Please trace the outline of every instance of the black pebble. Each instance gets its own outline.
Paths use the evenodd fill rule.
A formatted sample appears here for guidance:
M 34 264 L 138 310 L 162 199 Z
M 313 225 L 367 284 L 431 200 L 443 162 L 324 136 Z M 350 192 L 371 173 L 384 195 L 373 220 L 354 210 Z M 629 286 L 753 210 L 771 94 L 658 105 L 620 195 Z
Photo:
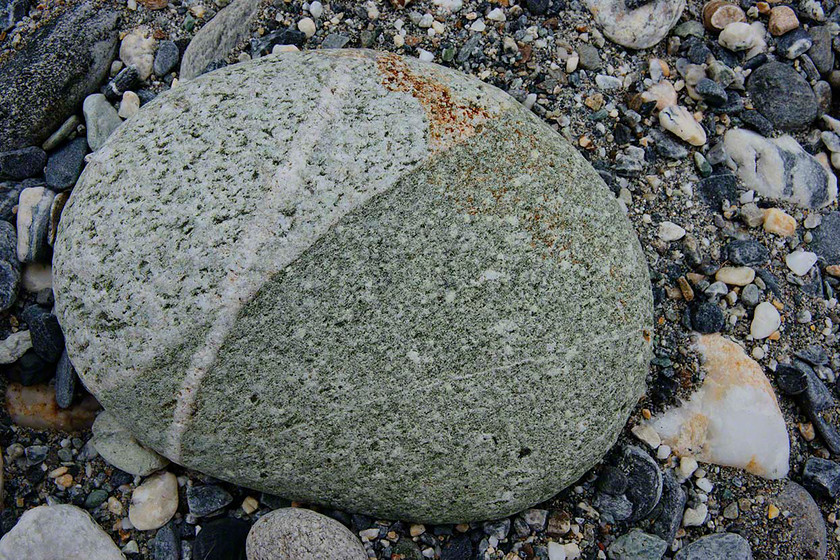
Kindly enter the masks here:
M 37 305 L 31 305 L 22 312 L 21 317 L 28 325 L 34 351 L 42 358 L 48 362 L 55 363 L 59 360 L 64 350 L 64 337 L 56 317 L 47 310 Z
M 721 331 L 725 322 L 725 318 L 723 313 L 719 306 L 710 302 L 704 302 L 693 307 L 691 313 L 691 323 L 693 328 L 698 332 L 704 334 L 716 333 Z
M 222 518 L 205 523 L 196 537 L 193 546 L 193 560 L 246 560 L 245 549 L 246 538 L 250 528 L 250 524 L 244 521 L 232 518 Z

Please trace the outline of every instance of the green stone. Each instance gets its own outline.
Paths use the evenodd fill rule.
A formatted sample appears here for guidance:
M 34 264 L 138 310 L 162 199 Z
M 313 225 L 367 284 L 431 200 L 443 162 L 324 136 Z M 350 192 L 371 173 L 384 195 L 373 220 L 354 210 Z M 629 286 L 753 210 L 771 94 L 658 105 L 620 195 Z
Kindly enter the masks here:
M 88 164 L 63 212 L 53 257 L 56 311 L 66 336 L 68 353 L 89 391 L 144 444 L 180 464 L 215 477 L 287 498 L 385 518 L 441 523 L 501 518 L 548 499 L 583 475 L 612 446 L 644 388 L 650 354 L 652 299 L 645 257 L 627 218 L 600 177 L 569 143 L 508 95 L 469 76 L 437 65 L 371 51 L 347 49 L 283 54 L 225 67 L 165 92 L 116 130 Z

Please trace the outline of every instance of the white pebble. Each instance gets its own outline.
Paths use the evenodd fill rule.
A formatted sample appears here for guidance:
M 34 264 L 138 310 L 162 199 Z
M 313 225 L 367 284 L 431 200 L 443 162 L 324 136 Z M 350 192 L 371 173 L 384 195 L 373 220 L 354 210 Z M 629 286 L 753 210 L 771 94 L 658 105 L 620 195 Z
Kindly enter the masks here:
M 297 25 L 299 31 L 303 32 L 307 38 L 311 38 L 316 32 L 316 27 L 315 23 L 313 19 L 308 17 L 300 20 Z
M 669 242 L 681 239 L 686 235 L 686 230 L 680 226 L 670 221 L 664 221 L 659 225 L 658 235 L 660 239 Z
M 786 264 L 791 271 L 798 276 L 802 276 L 808 273 L 813 266 L 817 261 L 818 257 L 815 253 L 807 251 L 798 250 L 787 255 L 785 259 Z
M 309 11 L 313 18 L 317 19 L 320 18 L 323 13 L 323 7 L 322 3 L 318 1 L 313 1 L 309 7 Z
M 708 514 L 708 509 L 706 505 L 701 503 L 695 508 L 687 508 L 683 517 L 683 525 L 686 527 L 694 527 L 701 526 L 704 522 Z
M 497 7 L 492 10 L 487 14 L 486 18 L 492 21 L 501 22 L 506 21 L 506 17 L 504 13 L 501 9 Z
M 761 302 L 755 309 L 753 318 L 750 329 L 750 333 L 754 339 L 759 340 L 764 339 L 768 337 L 778 330 L 781 324 L 781 318 L 779 313 L 775 306 L 768 302 Z
M 426 62 L 430 62 L 434 60 L 434 54 L 421 48 L 422 49 L 418 49 L 418 58 L 422 61 Z

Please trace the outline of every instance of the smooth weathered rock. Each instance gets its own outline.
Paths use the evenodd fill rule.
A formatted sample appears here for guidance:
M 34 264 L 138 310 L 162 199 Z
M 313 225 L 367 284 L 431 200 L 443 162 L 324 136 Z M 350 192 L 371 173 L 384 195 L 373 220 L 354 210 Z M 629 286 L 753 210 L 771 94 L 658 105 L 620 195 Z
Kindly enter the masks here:
M 216 485 L 202 485 L 200 486 L 192 486 L 187 489 L 186 497 L 190 513 L 198 517 L 206 516 L 218 511 L 230 504 L 233 498 L 228 492 L 221 487 Z
M 59 192 L 72 188 L 81 173 L 84 166 L 84 161 L 88 146 L 85 138 L 77 138 L 50 154 L 44 171 L 44 175 L 47 186 L 53 190 Z
M 122 122 L 117 111 L 109 102 L 104 94 L 92 94 L 85 99 L 83 105 L 83 109 L 87 131 L 87 143 L 92 151 L 98 150 L 105 142 L 112 132 L 118 128 Z
M 40 305 L 28 305 L 21 314 L 21 319 L 27 323 L 32 341 L 33 350 L 44 360 L 49 363 L 57 363 L 64 349 L 64 338 L 56 316 Z
M 24 330 L 11 334 L 0 342 L 0 364 L 8 365 L 13 363 L 25 354 L 32 347 L 31 338 L 28 331 Z
M 235 46 L 249 35 L 251 23 L 257 15 L 260 4 L 259 0 L 235 0 L 220 12 L 195 34 L 185 51 L 181 65 L 180 78 L 184 80 L 189 80 L 203 73 L 210 63 L 224 59 Z
M 169 464 L 168 460 L 155 452 L 142 446 L 119 422 L 113 415 L 107 412 L 103 412 L 97 418 L 92 427 L 93 437 L 90 442 L 105 461 L 123 471 L 133 475 L 145 476 L 164 468 Z
M 698 338 L 697 347 L 705 361 L 704 368 L 707 373 L 702 385 L 683 405 L 668 410 L 652 419 L 651 423 L 677 456 L 691 455 L 702 461 L 722 465 L 742 468 L 753 474 L 772 479 L 782 478 L 788 474 L 790 447 L 787 431 L 775 394 L 759 364 L 750 358 L 741 347 L 719 335 L 703 335 Z
M 297 508 L 283 508 L 264 515 L 253 526 L 248 535 L 246 546 L 248 560 L 318 560 L 322 558 L 328 558 L 336 560 L 367 560 L 366 550 L 359 539 L 338 521 L 307 509 Z
M 657 536 L 645 533 L 640 530 L 635 530 L 621 536 L 612 543 L 609 548 L 609 557 L 614 560 L 660 560 L 663 556 L 668 546 L 666 542 Z
M 73 367 L 66 350 L 62 354 L 56 366 L 55 381 L 55 397 L 56 403 L 60 408 L 65 409 L 69 408 L 72 404 L 75 394 L 77 375 Z
M 0 153 L 0 177 L 2 177 L 18 180 L 29 178 L 40 174 L 45 166 L 46 160 L 46 153 L 39 147 L 32 146 L 6 152 Z
M 753 560 L 751 548 L 748 541 L 736 533 L 717 533 L 702 537 L 691 543 L 677 553 L 673 560 Z
M 549 498 L 599 460 L 615 440 L 643 386 L 649 351 L 651 296 L 644 256 L 614 197 L 577 151 L 509 96 L 478 81 L 439 66 L 370 51 L 330 50 L 279 55 L 222 69 L 166 92 L 120 128 L 90 161 L 63 212 L 54 257 L 56 309 L 68 340 L 68 352 L 86 386 L 146 444 L 177 462 L 225 480 L 303 501 L 393 518 L 444 522 L 503 517 Z M 390 448 L 388 456 L 362 450 Z
M 120 45 L 119 56 L 123 63 L 127 66 L 133 66 L 137 69 L 139 81 L 145 81 L 149 78 L 153 71 L 153 66 L 156 47 L 156 40 L 151 35 L 148 29 L 144 27 L 140 27 L 134 29 L 123 38 Z
M 115 10 L 94 6 L 94 2 L 86 2 L 64 12 L 54 20 L 42 26 L 10 59 L 0 64 L 0 126 L 0 146 L 4 150 L 19 148 L 31 145 L 39 145 L 75 111 L 86 95 L 95 90 L 106 76 L 116 49 L 118 16 Z
M 773 304 L 768 302 L 762 302 L 754 309 L 754 316 L 750 328 L 750 333 L 753 338 L 759 340 L 764 339 L 770 336 L 779 329 L 781 322 L 781 317 L 779 312 Z
M 792 544 L 794 548 L 788 550 L 792 557 L 819 560 L 825 559 L 827 552 L 827 541 L 826 526 L 819 507 L 809 493 L 801 486 L 793 482 L 788 482 L 784 489 L 774 501 L 777 506 L 790 522 L 774 529 L 781 532 L 780 540 Z
M 0 221 L 0 311 L 6 311 L 16 302 L 21 278 L 20 263 L 17 257 L 17 239 L 16 228 L 8 222 Z
M 731 159 L 733 168 L 747 189 L 752 189 L 764 196 L 779 200 L 786 200 L 807 208 L 822 208 L 837 199 L 837 178 L 822 166 L 819 161 L 805 151 L 793 137 L 786 135 L 773 139 L 767 139 L 753 132 L 735 128 L 726 132 L 724 139 L 726 151 Z
M 174 474 L 167 472 L 161 472 L 148 478 L 133 491 L 129 511 L 129 518 L 134 527 L 141 531 L 158 529 L 167 523 L 177 511 L 178 503 L 178 482 Z
M 677 22 L 685 6 L 685 0 L 653 0 L 643 3 L 632 10 L 624 0 L 585 0 L 586 5 L 605 35 L 614 42 L 631 49 L 646 49 L 660 42 Z
M 31 187 L 21 190 L 17 214 L 17 259 L 22 263 L 27 263 L 47 260 L 49 253 L 48 237 L 50 209 L 56 193 L 44 187 Z
M 816 119 L 818 110 L 817 101 L 812 88 L 804 78 L 789 65 L 779 62 L 770 62 L 754 70 L 747 82 L 747 88 L 755 107 L 780 130 L 789 131 L 804 128 Z
M 813 230 L 813 240 L 809 247 L 813 251 L 826 260 L 829 265 L 833 265 L 840 264 L 840 212 L 831 212 L 824 216 L 820 225 Z
M 153 69 L 155 74 L 159 77 L 164 77 L 176 68 L 180 59 L 180 53 L 177 45 L 172 41 L 167 40 L 160 42 L 154 60 Z
M 86 511 L 67 503 L 50 506 L 39 506 L 24 512 L 17 524 L 0 540 L 0 560 L 126 560 L 120 550 L 105 532 Z

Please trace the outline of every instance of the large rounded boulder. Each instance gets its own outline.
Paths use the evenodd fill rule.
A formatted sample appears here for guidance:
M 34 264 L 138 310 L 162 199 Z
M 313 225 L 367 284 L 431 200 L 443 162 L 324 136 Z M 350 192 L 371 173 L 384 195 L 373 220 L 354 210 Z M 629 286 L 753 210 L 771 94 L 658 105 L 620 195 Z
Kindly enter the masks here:
M 644 255 L 627 219 L 598 175 L 568 142 L 506 94 L 473 78 L 433 64 L 372 51 L 344 50 L 282 54 L 224 68 L 172 88 L 119 128 L 93 156 L 63 212 L 54 253 L 56 312 L 66 335 L 68 354 L 86 386 L 140 441 L 178 463 L 222 479 L 294 499 L 389 518 L 436 522 L 456 522 L 501 517 L 550 498 L 590 468 L 612 445 L 642 391 L 649 361 L 652 301 Z

